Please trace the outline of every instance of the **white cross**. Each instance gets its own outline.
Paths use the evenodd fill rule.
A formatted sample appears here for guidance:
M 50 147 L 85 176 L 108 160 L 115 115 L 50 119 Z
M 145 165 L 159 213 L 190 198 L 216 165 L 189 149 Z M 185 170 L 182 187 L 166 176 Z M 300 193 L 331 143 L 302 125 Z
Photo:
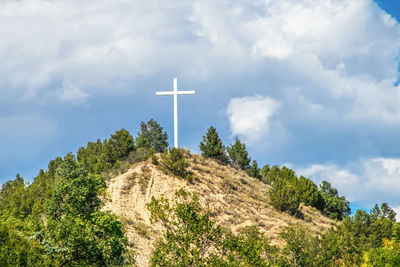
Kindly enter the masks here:
M 157 97 L 158 96 L 169 95 L 173 95 L 174 97 L 174 147 L 177 148 L 178 148 L 178 122 L 177 99 L 177 95 L 188 95 L 195 94 L 195 91 L 178 91 L 177 88 L 177 78 L 174 78 L 173 81 L 173 91 L 156 92 Z

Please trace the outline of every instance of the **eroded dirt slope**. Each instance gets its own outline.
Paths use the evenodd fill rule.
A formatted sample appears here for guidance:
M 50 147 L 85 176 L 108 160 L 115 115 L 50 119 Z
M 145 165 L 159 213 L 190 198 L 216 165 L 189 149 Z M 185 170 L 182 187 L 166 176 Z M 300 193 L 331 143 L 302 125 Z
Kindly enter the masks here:
M 189 183 L 182 179 L 164 173 L 158 165 L 152 165 L 151 160 L 135 164 L 126 172 L 113 178 L 108 181 L 108 195 L 104 209 L 116 213 L 125 226 L 130 246 L 136 250 L 138 266 L 148 266 L 155 240 L 163 235 L 164 230 L 160 225 L 150 223 L 150 215 L 145 204 L 150 202 L 152 196 L 159 198 L 163 196 L 169 199 L 173 199 L 175 192 L 181 188 L 198 194 L 202 207 L 209 212 L 216 221 L 223 226 L 229 228 L 235 232 L 244 226 L 255 225 L 269 237 L 272 244 L 283 246 L 282 242 L 278 237 L 279 232 L 290 223 L 300 223 L 304 225 L 314 233 L 320 233 L 329 227 L 335 224 L 335 222 L 321 215 L 319 211 L 308 207 L 301 207 L 305 219 L 297 219 L 286 214 L 276 211 L 268 203 L 268 193 L 269 186 L 249 176 L 243 171 L 219 164 L 213 160 L 204 158 L 200 155 L 192 155 L 186 151 L 186 159 L 189 164 L 188 170 L 192 172 L 194 178 L 193 183 Z

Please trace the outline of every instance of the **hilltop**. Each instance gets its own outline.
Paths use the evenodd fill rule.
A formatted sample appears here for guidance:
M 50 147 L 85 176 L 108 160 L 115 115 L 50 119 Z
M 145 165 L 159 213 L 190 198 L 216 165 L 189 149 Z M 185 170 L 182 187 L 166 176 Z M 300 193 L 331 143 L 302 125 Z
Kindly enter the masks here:
M 304 217 L 300 219 L 276 210 L 269 204 L 268 191 L 270 186 L 254 178 L 248 176 L 246 172 L 205 157 L 185 151 L 185 159 L 188 164 L 188 169 L 193 175 L 193 181 L 189 182 L 176 176 L 165 173 L 159 165 L 154 165 L 150 159 L 132 165 L 127 171 L 109 179 L 107 183 L 108 197 L 105 201 L 104 210 L 110 210 L 116 214 L 125 227 L 130 246 L 135 249 L 137 256 L 137 265 L 142 266 L 148 266 L 155 240 L 163 236 L 164 230 L 159 224 L 150 224 L 150 215 L 146 205 L 150 202 L 152 197 L 158 198 L 162 196 L 172 199 L 176 191 L 182 188 L 199 196 L 200 203 L 205 212 L 209 212 L 211 216 L 220 225 L 235 232 L 246 226 L 257 226 L 271 240 L 271 244 L 283 247 L 283 241 L 278 236 L 282 229 L 290 224 L 298 223 L 315 234 L 320 234 L 330 227 L 336 225 L 335 221 L 323 216 L 317 209 L 302 205 L 300 209 Z
M 369 212 L 358 210 L 350 217 L 349 201 L 325 180 L 318 186 L 304 176 L 297 177 L 294 171 L 284 166 L 265 166 L 259 168 L 256 160 L 251 161 L 244 144 L 237 137 L 233 144 L 227 147 L 223 145 L 215 128 L 210 127 L 200 144 L 201 155 L 191 153 L 187 150 L 168 148 L 167 135 L 154 119 L 141 124 L 141 131 L 135 139 L 126 129 L 119 130 L 103 141 L 90 142 L 75 153 L 71 153 L 50 161 L 47 170 L 41 170 L 32 183 L 28 183 L 18 174 L 14 180 L 7 181 L 0 190 L 0 266 L 107 266 L 126 265 L 149 266 L 151 262 L 155 266 L 270 266 L 378 266 L 385 265 L 400 266 L 400 224 L 395 221 L 396 212 L 385 203 L 376 206 Z

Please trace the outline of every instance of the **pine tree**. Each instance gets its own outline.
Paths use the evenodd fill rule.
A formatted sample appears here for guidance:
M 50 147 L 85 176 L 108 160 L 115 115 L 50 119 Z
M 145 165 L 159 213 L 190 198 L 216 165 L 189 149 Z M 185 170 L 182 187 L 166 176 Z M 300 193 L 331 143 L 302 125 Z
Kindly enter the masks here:
M 107 169 L 107 167 L 112 167 L 116 165 L 116 162 L 127 157 L 131 151 L 135 151 L 134 139 L 127 130 L 123 129 L 117 131 L 111 135 L 110 139 L 105 141 L 103 147 L 102 155 L 103 161 L 106 165 L 104 169 Z
M 208 129 L 208 130 L 205 136 L 203 136 L 203 140 L 200 144 L 200 150 L 202 151 L 202 155 L 209 158 L 213 158 L 223 163 L 227 163 L 228 162 L 228 158 L 225 151 L 225 147 L 224 147 L 216 129 L 212 126 Z
M 245 144 L 240 142 L 240 140 L 236 136 L 234 144 L 227 148 L 228 154 L 232 164 L 239 167 L 244 170 L 247 170 L 249 167 L 249 163 L 250 165 L 251 158 L 248 157 L 248 152 L 247 152 Z
M 248 175 L 251 177 L 257 178 L 257 179 L 261 180 L 262 174 L 261 176 L 261 171 L 256 160 L 253 160 L 251 165 L 247 171 Z
M 321 192 L 318 189 L 317 185 L 316 185 L 309 179 L 302 176 L 297 180 L 297 182 L 296 187 L 299 194 L 300 201 L 305 204 L 305 205 L 314 207 L 318 209 L 319 210 L 323 211 L 325 207 L 325 202 Z
M 169 145 L 167 141 L 168 140 L 168 136 L 166 132 L 163 132 L 163 128 L 155 120 L 151 119 L 146 123 L 141 122 L 141 132 L 139 132 L 136 141 L 136 145 L 139 149 L 140 147 L 147 148 L 152 148 L 155 152 L 160 153 L 164 152 L 164 151 Z

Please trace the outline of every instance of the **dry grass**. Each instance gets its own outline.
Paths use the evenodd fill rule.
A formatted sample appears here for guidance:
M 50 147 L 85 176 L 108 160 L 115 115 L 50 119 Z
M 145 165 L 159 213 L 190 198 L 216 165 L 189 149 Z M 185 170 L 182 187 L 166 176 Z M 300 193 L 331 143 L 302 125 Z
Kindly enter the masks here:
M 238 186 L 234 183 L 232 178 L 230 177 L 225 177 L 221 182 L 222 187 L 227 191 L 227 192 L 232 193 L 235 191 L 238 191 Z
M 151 172 L 150 168 L 146 165 L 145 165 L 141 167 L 141 172 L 139 175 L 140 178 L 139 179 L 140 190 L 143 195 L 145 195 L 150 181 L 151 179 Z
M 149 228 L 147 224 L 141 221 L 137 221 L 132 224 L 133 227 L 138 234 L 148 239 L 150 239 L 151 235 Z
M 126 177 L 125 183 L 123 187 L 122 188 L 122 192 L 125 194 L 127 194 L 135 184 L 136 182 L 137 173 L 135 172 L 132 173 Z
M 130 224 L 131 226 L 134 222 L 134 220 L 132 218 L 125 216 L 119 216 L 119 219 L 120 221 L 124 226 L 126 229 Z

